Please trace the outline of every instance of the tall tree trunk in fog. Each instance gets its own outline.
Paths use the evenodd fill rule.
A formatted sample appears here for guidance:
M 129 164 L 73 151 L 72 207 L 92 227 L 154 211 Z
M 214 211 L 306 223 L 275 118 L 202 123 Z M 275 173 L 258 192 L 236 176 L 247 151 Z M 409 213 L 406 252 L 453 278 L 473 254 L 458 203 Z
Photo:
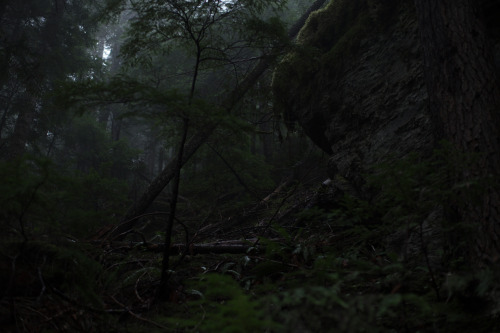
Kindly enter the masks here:
M 259 126 L 259 130 L 264 133 L 261 137 L 262 143 L 262 153 L 265 158 L 266 162 L 270 162 L 272 161 L 273 153 L 273 137 L 272 118 L 262 122 Z
M 111 139 L 114 141 L 119 141 L 120 139 L 121 134 L 122 120 L 119 116 L 119 111 L 118 113 L 115 109 L 114 111 L 111 111 L 112 116 L 111 123 Z
M 8 156 L 10 158 L 14 158 L 23 155 L 25 151 L 25 146 L 32 135 L 33 131 L 33 124 L 35 117 L 36 100 L 27 93 L 26 93 L 19 97 L 15 104 L 15 108 L 18 109 L 18 113 L 14 129 L 9 141 Z
M 178 165 L 184 165 L 205 142 L 211 135 L 217 127 L 217 123 L 208 124 L 185 142 L 181 161 L 176 158 L 166 165 L 165 169 L 155 178 L 144 193 L 129 209 L 124 217 L 124 221 L 113 230 L 106 236 L 118 239 L 122 238 L 123 233 L 134 227 L 137 222 L 136 217 L 144 213 L 155 199 L 175 176 Z M 230 113 L 236 105 L 258 80 L 263 73 L 267 70 L 273 61 L 277 59 L 278 55 L 263 57 L 254 68 L 229 95 L 229 96 L 222 105 Z M 295 23 L 288 31 L 288 37 L 293 40 L 304 25 L 311 12 L 320 9 L 327 0 L 316 0 L 309 8 Z
M 161 172 L 163 169 L 164 160 L 165 156 L 165 148 L 161 145 L 159 149 L 158 150 L 158 172 Z
M 148 177 L 154 177 L 156 174 L 157 149 L 159 138 L 155 134 L 153 130 L 150 134 L 150 137 L 148 141 L 144 150 L 146 154 L 146 160 L 147 172 Z
M 0 100 L 2 107 L 0 111 L 2 115 L 0 119 L 0 151 L 3 145 L 2 140 L 2 134 L 7 122 L 7 116 L 16 93 L 17 92 L 13 91 L 8 94 L 8 96 L 5 96 L 1 99 Z M 2 81 L 0 79 L 0 85 Z
M 123 121 L 117 108 L 111 107 L 110 111 L 111 117 L 111 139 L 114 141 L 119 141 L 120 139 L 122 123 Z M 110 75 L 116 75 L 119 71 L 121 66 L 120 59 L 120 49 L 121 47 L 119 38 L 117 38 L 115 44 L 113 46 L 110 54 L 112 63 L 110 71 Z M 122 31 L 120 28 L 117 33 L 120 38 Z
M 458 174 L 459 180 L 463 182 L 479 178 L 498 177 L 500 165 L 499 117 L 500 113 L 500 93 L 492 49 L 482 21 L 478 0 L 415 0 L 424 55 L 425 74 L 430 100 L 430 111 L 437 121 L 439 129 L 447 140 L 464 153 L 480 153 L 478 161 Z M 470 201 L 457 208 L 461 221 L 474 227 L 477 232 L 474 243 L 470 251 L 470 259 L 485 263 L 500 260 L 500 195 L 498 187 L 491 186 L 476 204 Z

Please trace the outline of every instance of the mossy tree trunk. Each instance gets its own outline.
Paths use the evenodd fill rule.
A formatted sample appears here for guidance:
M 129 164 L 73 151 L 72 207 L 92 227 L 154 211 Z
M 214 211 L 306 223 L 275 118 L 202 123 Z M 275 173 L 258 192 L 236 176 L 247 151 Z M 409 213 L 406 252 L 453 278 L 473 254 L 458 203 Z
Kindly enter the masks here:
M 460 151 L 466 153 L 478 153 L 479 159 L 456 175 L 462 184 L 480 179 L 498 179 L 500 164 L 499 122 L 500 108 L 500 92 L 493 57 L 493 52 L 482 19 L 478 0 L 415 0 L 418 18 L 424 57 L 426 82 L 429 94 L 431 114 L 435 117 L 440 137 L 449 141 Z M 467 199 L 464 193 L 458 193 L 463 199 L 457 209 L 459 220 L 477 231 L 472 245 L 469 249 L 470 259 L 483 264 L 500 260 L 500 194 L 497 186 L 491 184 L 477 202 Z

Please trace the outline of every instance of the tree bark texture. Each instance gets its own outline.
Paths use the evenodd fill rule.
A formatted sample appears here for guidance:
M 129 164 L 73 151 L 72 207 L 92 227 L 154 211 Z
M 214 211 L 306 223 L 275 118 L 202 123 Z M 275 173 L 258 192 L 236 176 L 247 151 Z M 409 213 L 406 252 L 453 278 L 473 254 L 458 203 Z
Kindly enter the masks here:
M 499 120 L 500 110 L 500 93 L 491 43 L 487 36 L 485 26 L 481 19 L 479 0 L 415 0 L 424 57 L 426 83 L 428 88 L 431 114 L 438 122 L 439 136 L 449 141 L 462 153 L 478 153 L 479 159 L 456 175 L 463 184 L 470 180 L 491 178 L 496 180 L 499 174 L 500 160 Z M 477 203 L 467 199 L 457 208 L 460 221 L 472 227 L 477 231 L 473 247 L 470 251 L 471 259 L 484 263 L 500 260 L 500 197 L 498 187 L 491 185 Z
M 130 207 L 122 221 L 107 237 L 120 239 L 124 233 L 134 227 L 138 221 L 134 218 L 144 213 L 147 209 L 173 178 L 175 175 L 177 163 L 177 157 L 168 163 L 163 170 L 151 183 L 147 189 L 139 199 Z M 230 94 L 228 98 L 223 102 L 222 106 L 229 112 L 235 107 L 248 91 L 257 81 L 264 72 L 268 69 L 272 62 L 277 59 L 278 55 L 270 55 L 261 59 L 254 68 Z M 181 165 L 184 165 L 207 140 L 217 128 L 218 123 L 213 123 L 207 125 L 201 130 L 196 133 L 186 144 L 184 150 Z M 288 35 L 290 39 L 294 39 L 312 12 L 321 8 L 327 0 L 316 0 L 310 7 L 288 31 Z

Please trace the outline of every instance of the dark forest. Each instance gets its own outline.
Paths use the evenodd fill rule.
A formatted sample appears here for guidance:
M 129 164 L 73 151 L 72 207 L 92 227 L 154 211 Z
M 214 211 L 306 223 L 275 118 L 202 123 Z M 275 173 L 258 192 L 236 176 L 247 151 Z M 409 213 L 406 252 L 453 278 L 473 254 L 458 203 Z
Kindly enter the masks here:
M 0 321 L 1 332 L 500 332 L 500 0 L 0 0 Z

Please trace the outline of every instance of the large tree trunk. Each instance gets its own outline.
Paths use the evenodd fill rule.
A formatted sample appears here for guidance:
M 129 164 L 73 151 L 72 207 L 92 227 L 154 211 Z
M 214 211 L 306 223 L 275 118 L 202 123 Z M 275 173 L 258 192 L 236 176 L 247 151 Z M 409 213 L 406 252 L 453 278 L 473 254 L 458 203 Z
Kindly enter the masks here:
M 500 163 L 500 149 L 499 136 L 500 94 L 492 50 L 481 18 L 478 0 L 415 0 L 424 54 L 425 72 L 430 101 L 430 112 L 435 116 L 444 139 L 449 140 L 456 148 L 465 153 L 480 153 L 478 161 L 461 171 L 458 176 L 460 181 L 465 182 L 476 179 L 498 178 Z M 493 185 L 486 192 L 478 202 L 468 201 L 460 205 L 458 212 L 461 221 L 474 227 L 477 232 L 473 246 L 469 249 L 472 260 L 483 263 L 493 262 L 500 259 L 500 202 L 499 189 Z
M 130 207 L 125 216 L 122 223 L 112 230 L 106 237 L 118 239 L 127 231 L 134 227 L 137 222 L 136 217 L 144 213 L 147 209 L 173 178 L 175 175 L 177 163 L 177 159 L 173 159 L 153 181 L 143 195 Z M 277 59 L 277 55 L 272 55 L 267 57 L 263 57 L 254 68 L 235 89 L 227 100 L 222 105 L 229 113 L 269 67 L 272 62 Z M 205 126 L 205 128 L 197 132 L 185 145 L 181 164 L 184 165 L 207 140 L 218 126 L 217 122 Z M 310 7 L 289 30 L 288 35 L 290 39 L 294 39 L 312 12 L 321 8 L 327 0 L 316 0 Z

